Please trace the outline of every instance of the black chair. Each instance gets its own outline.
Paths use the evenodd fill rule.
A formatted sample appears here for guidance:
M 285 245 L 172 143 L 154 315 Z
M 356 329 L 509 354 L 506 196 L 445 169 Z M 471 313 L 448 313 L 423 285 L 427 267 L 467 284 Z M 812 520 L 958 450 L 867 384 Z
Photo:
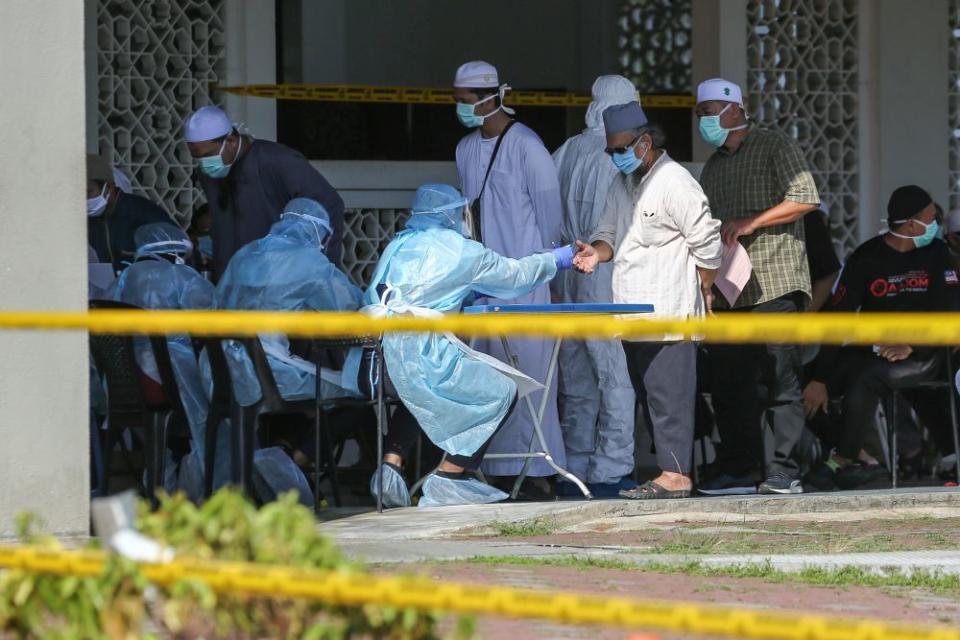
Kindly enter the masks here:
M 382 346 L 382 338 L 373 336 L 348 337 L 317 339 L 312 342 L 316 353 L 320 354 L 333 352 L 338 354 L 355 347 L 372 350 L 373 354 L 372 364 L 375 388 L 370 390 L 373 396 L 369 399 L 340 398 L 328 400 L 324 400 L 322 392 L 322 379 L 318 370 L 316 391 L 315 460 L 319 461 L 321 452 L 326 452 L 325 467 L 332 486 L 335 505 L 340 506 L 341 502 L 337 472 L 338 456 L 334 455 L 327 407 L 333 408 L 350 406 L 371 407 L 375 408 L 377 429 L 375 470 L 379 468 L 383 455 L 383 438 L 386 434 L 387 417 L 386 412 L 389 406 L 398 403 L 398 399 L 386 397 L 384 391 L 384 370 Z M 377 498 L 377 510 L 382 513 L 382 476 L 379 476 L 381 484 Z M 314 490 L 319 491 L 320 473 L 314 475 Z M 319 366 L 322 359 L 318 354 L 315 363 Z
M 949 397 L 950 417 L 954 447 L 957 478 L 960 482 L 960 427 L 958 423 L 957 392 L 954 387 L 954 372 L 952 352 L 952 348 L 948 347 L 945 351 L 945 379 L 928 381 L 910 385 L 910 389 L 926 388 L 931 389 L 945 389 Z M 887 447 L 892 485 L 893 489 L 898 487 L 897 419 L 899 407 L 898 393 L 894 392 L 890 396 L 887 404 L 886 429 Z
M 132 336 L 127 335 L 90 335 L 90 348 L 98 373 L 106 384 L 108 404 L 108 429 L 101 432 L 104 472 L 100 482 L 102 494 L 108 495 L 114 450 L 126 428 L 142 428 L 144 435 L 144 464 L 146 472 L 144 494 L 155 508 L 158 504 L 156 488 L 163 483 L 168 430 L 170 424 L 186 425 L 186 418 L 175 379 L 165 337 L 151 337 L 150 341 L 161 378 L 164 399 L 161 404 L 150 404 L 145 397 L 140 370 L 135 359 Z M 90 309 L 114 309 L 143 310 L 138 307 L 110 300 L 90 300 Z M 188 434 L 190 430 L 179 430 Z
M 337 474 L 338 460 L 329 421 L 329 412 L 339 407 L 372 406 L 376 408 L 378 429 L 377 448 L 377 466 L 382 458 L 382 437 L 385 433 L 386 413 L 387 406 L 399 401 L 385 399 L 383 391 L 383 359 L 379 338 L 365 337 L 316 340 L 311 342 L 317 365 L 321 363 L 322 354 L 354 347 L 372 348 L 377 355 L 375 369 L 377 384 L 375 397 L 371 399 L 354 399 L 346 398 L 324 399 L 321 386 L 322 377 L 318 374 L 315 399 L 292 401 L 285 400 L 280 393 L 266 354 L 258 338 L 234 338 L 242 346 L 253 365 L 261 391 L 261 401 L 248 407 L 239 407 L 233 399 L 230 375 L 222 344 L 222 339 L 210 339 L 205 342 L 210 363 L 214 389 L 208 418 L 206 440 L 206 492 L 212 492 L 212 474 L 215 457 L 214 451 L 219 425 L 225 415 L 231 416 L 231 453 L 233 457 L 233 481 L 243 487 L 249 496 L 253 497 L 253 454 L 259 444 L 263 418 L 280 415 L 300 415 L 315 423 L 315 440 L 313 486 L 317 508 L 319 508 L 320 482 L 325 475 L 330 481 L 335 505 L 340 507 L 342 502 Z M 382 502 L 378 500 L 378 510 L 382 512 Z
M 249 496 L 253 497 L 253 453 L 261 445 L 260 432 L 264 418 L 282 415 L 298 415 L 309 421 L 315 421 L 316 401 L 312 399 L 293 401 L 285 400 L 279 391 L 277 384 L 262 344 L 258 338 L 239 338 L 234 341 L 239 343 L 244 349 L 253 366 L 261 391 L 261 400 L 255 404 L 247 407 L 241 407 L 235 412 L 237 423 L 232 425 L 232 452 L 234 463 L 234 480 L 240 483 Z M 319 494 L 315 494 L 315 504 L 319 504 Z
M 230 418 L 231 428 L 231 453 L 235 462 L 232 466 L 231 481 L 236 485 L 242 487 L 249 497 L 253 497 L 252 461 L 254 448 L 252 427 L 243 421 L 242 410 L 234 401 L 230 371 L 224 352 L 222 338 L 206 338 L 203 343 L 209 362 L 213 386 L 208 413 L 205 437 L 204 496 L 208 499 L 213 493 L 213 475 L 216 458 L 216 450 L 219 428 L 224 419 Z

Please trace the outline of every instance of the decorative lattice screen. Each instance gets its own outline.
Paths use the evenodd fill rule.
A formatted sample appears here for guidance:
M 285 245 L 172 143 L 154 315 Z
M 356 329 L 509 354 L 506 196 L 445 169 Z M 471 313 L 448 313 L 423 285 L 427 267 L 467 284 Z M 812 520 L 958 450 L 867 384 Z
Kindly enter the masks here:
M 402 230 L 404 224 L 410 214 L 409 210 L 391 209 L 354 209 L 346 211 L 343 245 L 343 257 L 344 269 L 355 284 L 363 288 L 370 280 L 381 252 L 395 235 Z
M 179 138 L 184 119 L 196 108 L 211 103 L 209 87 L 224 75 L 224 51 L 223 0 L 99 0 L 97 14 L 99 119 L 98 128 L 100 151 L 131 176 L 136 189 L 161 205 L 180 220 L 187 220 L 202 196 L 192 185 L 193 160 Z
M 859 188 L 858 183 L 858 31 L 857 0 L 751 0 L 748 4 L 748 111 L 760 124 L 784 131 L 796 138 L 809 159 L 822 199 L 829 208 L 834 241 L 841 255 L 847 255 L 858 243 Z
M 632 80 L 641 93 L 679 93 L 688 94 L 691 90 L 691 62 L 692 58 L 691 35 L 692 24 L 691 11 L 691 0 L 624 0 L 621 5 L 619 20 L 620 31 L 619 44 L 621 74 Z
M 948 90 L 949 100 L 949 127 L 951 136 L 949 150 L 949 193 L 951 209 L 960 207 L 960 0 L 949 0 L 949 22 L 950 28 L 949 53 L 949 86 Z

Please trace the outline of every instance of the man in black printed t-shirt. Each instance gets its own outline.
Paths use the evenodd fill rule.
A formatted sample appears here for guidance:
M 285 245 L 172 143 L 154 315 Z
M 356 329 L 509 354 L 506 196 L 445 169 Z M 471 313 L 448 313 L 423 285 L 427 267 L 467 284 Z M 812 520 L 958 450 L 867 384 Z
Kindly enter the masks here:
M 938 237 L 935 207 L 929 193 L 911 184 L 894 190 L 888 205 L 888 232 L 866 242 L 856 249 L 845 264 L 831 301 L 824 311 L 899 312 L 945 311 L 954 308 L 958 278 L 950 261 L 947 246 Z M 826 476 L 842 489 L 854 488 L 875 478 L 878 469 L 857 463 L 865 435 L 874 425 L 876 407 L 881 399 L 893 390 L 908 388 L 918 383 L 935 379 L 943 373 L 942 348 L 901 345 L 823 346 L 814 363 L 812 379 L 804 389 L 804 404 L 808 415 L 827 410 L 830 394 L 843 394 L 842 427 L 837 447 L 818 474 L 821 487 Z

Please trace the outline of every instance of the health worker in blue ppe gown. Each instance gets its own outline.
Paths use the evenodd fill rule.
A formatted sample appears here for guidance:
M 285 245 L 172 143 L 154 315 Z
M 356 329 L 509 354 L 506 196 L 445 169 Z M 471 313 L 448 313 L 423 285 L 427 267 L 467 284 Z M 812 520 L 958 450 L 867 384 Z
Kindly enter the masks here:
M 310 198 L 320 203 L 328 213 L 332 235 L 327 252 L 330 262 L 340 263 L 344 212 L 343 201 L 336 191 L 302 154 L 286 146 L 240 133 L 223 111 L 214 106 L 205 106 L 192 113 L 185 122 L 183 133 L 191 154 L 198 164 L 200 185 L 204 192 L 212 219 L 211 231 L 214 279 L 219 279 L 233 255 L 244 245 L 264 237 L 279 218 L 289 200 L 297 198 Z
M 636 485 L 629 476 L 634 468 L 634 407 L 636 401 L 621 341 L 564 339 L 559 354 L 559 409 L 569 471 L 586 482 L 595 497 L 616 497 L 621 489 L 629 489 Z M 605 75 L 597 78 L 592 87 L 592 100 L 586 112 L 586 130 L 565 142 L 553 155 L 559 176 L 563 201 L 563 239 L 589 238 L 600 224 L 607 207 L 610 187 L 620 173 L 606 153 L 606 136 L 602 115 L 608 107 L 637 100 L 637 90 L 627 78 L 617 75 Z M 557 300 L 566 303 L 611 303 L 613 299 L 612 281 L 613 263 L 604 263 L 591 276 L 572 270 L 561 274 L 551 285 Z M 570 482 L 557 484 L 560 495 L 580 495 L 579 489 Z
M 510 87 L 500 83 L 497 70 L 487 62 L 473 61 L 458 67 L 454 82 L 457 116 L 463 125 L 473 130 L 461 140 L 456 149 L 456 162 L 462 188 L 478 224 L 474 225 L 477 239 L 487 248 L 507 257 L 519 258 L 560 245 L 562 209 L 558 176 L 551 156 L 535 132 L 523 124 L 512 120 L 513 110 L 502 103 Z M 553 341 L 508 337 L 510 349 L 518 357 L 520 369 L 535 380 L 545 380 L 550 365 Z M 513 413 L 490 447 L 490 453 L 528 452 L 533 436 L 532 417 L 525 407 Z M 542 428 L 551 455 L 561 467 L 565 466 L 565 455 L 557 408 L 557 388 L 555 380 L 549 388 Z M 520 490 L 528 498 L 553 497 L 535 477 L 554 476 L 555 470 L 541 458 L 530 463 L 528 480 Z M 525 464 L 522 458 L 489 460 L 483 464 L 483 472 L 495 476 L 517 476 Z M 550 287 L 541 286 L 526 292 L 513 302 L 527 304 L 550 304 Z M 476 343 L 477 349 L 507 362 L 501 338 L 480 338 Z M 540 392 L 532 398 L 535 406 L 540 406 Z M 499 300 L 494 296 L 488 303 L 494 304 Z
M 134 261 L 111 286 L 106 294 L 108 298 L 146 309 L 203 310 L 213 308 L 214 287 L 191 267 L 183 262 L 191 256 L 192 244 L 182 230 L 170 223 L 155 223 L 140 227 L 135 234 L 134 241 L 137 248 Z M 189 426 L 190 450 L 177 462 L 168 456 L 165 472 L 164 488 L 169 492 L 183 490 L 195 501 L 202 495 L 205 433 L 208 405 L 191 337 L 180 334 L 168 336 L 167 343 L 174 375 Z M 139 368 L 151 380 L 159 386 L 161 376 L 148 338 L 137 336 L 134 340 L 135 357 Z
M 507 499 L 507 494 L 480 481 L 473 473 L 518 397 L 543 389 L 542 385 L 499 360 L 471 349 L 450 333 L 391 333 L 384 336 L 383 349 L 388 380 L 413 420 L 394 415 L 386 442 L 387 454 L 379 472 L 384 474 L 384 502 L 391 507 L 410 503 L 399 469 L 420 428 L 446 455 L 444 462 L 425 480 L 420 506 L 489 503 Z M 560 270 L 571 266 L 575 252 L 572 245 L 518 259 L 506 258 L 467 237 L 470 233 L 470 217 L 466 199 L 452 186 L 429 183 L 417 189 L 408 226 L 386 247 L 364 298 L 366 313 L 378 316 L 407 315 L 433 317 L 460 311 L 463 301 L 473 294 L 506 300 L 523 295 L 552 280 Z M 379 487 L 376 475 L 370 484 L 374 494 Z M 343 378 L 350 378 L 347 366 Z
M 355 311 L 360 307 L 361 292 L 325 254 L 325 249 L 333 234 L 329 216 L 322 204 L 307 198 L 296 198 L 288 203 L 266 237 L 246 245 L 234 255 L 216 288 L 216 308 L 227 310 L 312 311 Z M 288 337 L 277 334 L 262 334 L 260 339 L 281 395 L 289 401 L 313 399 L 316 395 L 316 368 L 314 363 L 292 352 Z M 232 377 L 235 396 L 241 406 L 251 406 L 261 399 L 261 390 L 252 364 L 241 344 L 228 341 L 225 351 Z M 339 373 L 322 367 L 323 398 L 345 397 Z

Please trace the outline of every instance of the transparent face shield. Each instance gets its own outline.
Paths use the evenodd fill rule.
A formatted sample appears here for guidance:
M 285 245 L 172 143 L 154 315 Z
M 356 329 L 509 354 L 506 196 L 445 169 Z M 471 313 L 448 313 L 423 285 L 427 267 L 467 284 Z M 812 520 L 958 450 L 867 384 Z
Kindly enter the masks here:
M 461 220 L 462 234 L 469 239 L 475 239 L 477 236 L 475 226 L 480 221 L 475 221 L 470 203 L 468 202 L 462 207 L 461 216 Z
M 281 217 L 291 216 L 303 219 L 310 223 L 314 228 L 318 242 L 318 246 L 325 252 L 332 236 L 332 230 L 330 226 L 326 221 L 311 215 L 294 212 L 284 212 Z
M 185 258 L 191 256 L 193 245 L 189 240 L 167 240 L 163 241 L 158 241 L 146 244 L 140 247 L 135 254 L 136 259 L 148 256 L 157 257 L 164 255 L 173 256 L 175 264 L 185 264 Z

